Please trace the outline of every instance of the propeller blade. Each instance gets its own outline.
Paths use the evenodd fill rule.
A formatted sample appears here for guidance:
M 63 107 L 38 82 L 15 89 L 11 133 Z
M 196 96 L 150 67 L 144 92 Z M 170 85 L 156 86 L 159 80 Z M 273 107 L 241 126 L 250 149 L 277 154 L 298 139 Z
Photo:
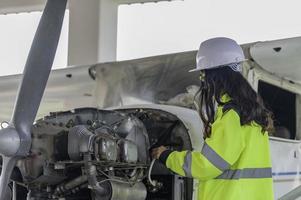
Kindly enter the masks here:
M 26 156 L 30 150 L 31 144 L 31 127 L 35 118 L 43 95 L 54 60 L 60 36 L 67 2 L 67 0 L 48 0 L 42 16 L 35 36 L 30 50 L 24 70 L 23 75 L 16 102 L 12 118 L 9 127 L 0 130 L 0 155 L 2 155 L 2 165 L 0 181 L 0 200 L 7 200 L 7 192 L 8 186 L 12 172 L 17 161 L 22 156 Z
M 3 160 L 1 173 L 0 182 L 0 200 L 7 200 L 7 196 L 10 194 L 7 194 L 9 187 L 8 189 L 8 185 L 10 181 L 10 177 L 13 170 L 15 166 L 17 159 L 16 157 L 8 157 L 2 156 Z
M 30 129 L 33 123 L 37 113 L 48 79 L 53 63 L 59 40 L 63 22 L 67 1 L 68 0 L 48 0 L 42 16 L 36 33 L 30 50 L 24 70 L 22 79 L 14 109 L 14 110 L 10 126 L 15 127 L 20 137 L 21 142 L 19 150 L 19 153 L 28 152 L 29 150 L 31 140 Z

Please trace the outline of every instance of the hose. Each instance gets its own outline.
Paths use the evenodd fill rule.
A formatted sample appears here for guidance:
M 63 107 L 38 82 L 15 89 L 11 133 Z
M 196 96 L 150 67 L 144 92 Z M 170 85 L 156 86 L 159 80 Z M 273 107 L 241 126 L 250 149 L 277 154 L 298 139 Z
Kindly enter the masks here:
M 153 166 L 156 160 L 157 159 L 153 159 L 150 166 L 148 173 L 148 179 L 151 185 L 155 187 L 156 187 L 156 183 L 151 179 L 151 174 Z

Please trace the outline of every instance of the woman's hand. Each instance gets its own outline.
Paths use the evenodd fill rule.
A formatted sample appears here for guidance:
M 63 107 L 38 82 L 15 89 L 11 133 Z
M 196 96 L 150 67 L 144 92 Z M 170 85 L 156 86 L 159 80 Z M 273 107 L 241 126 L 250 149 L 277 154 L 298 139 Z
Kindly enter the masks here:
M 161 147 L 155 148 L 153 149 L 151 155 L 153 159 L 159 159 L 160 156 L 162 152 L 166 151 L 168 149 L 164 146 L 159 146 Z

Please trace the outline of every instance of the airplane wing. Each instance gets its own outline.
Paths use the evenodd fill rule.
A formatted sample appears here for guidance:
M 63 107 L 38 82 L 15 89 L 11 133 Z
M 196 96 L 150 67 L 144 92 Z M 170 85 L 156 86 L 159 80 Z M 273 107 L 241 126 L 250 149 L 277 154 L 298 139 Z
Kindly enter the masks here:
M 99 64 L 92 66 L 71 67 L 52 71 L 43 98 L 38 115 L 39 118 L 52 112 L 68 110 L 81 107 L 96 107 L 101 108 L 116 107 L 122 105 L 127 105 L 145 103 L 161 103 L 168 100 L 181 93 L 185 93 L 188 86 L 194 85 L 198 85 L 198 73 L 189 73 L 188 70 L 194 67 L 194 62 L 195 52 L 180 53 L 146 58 L 128 61 Z M 13 75 L 9 76 L 0 77 L 0 121 L 9 121 L 12 111 L 19 83 L 22 75 Z
M 94 96 L 93 98 L 95 81 L 90 77 L 89 72 L 89 68 L 92 66 L 84 66 L 82 67 L 76 67 L 57 70 L 53 70 L 50 76 L 47 86 L 41 105 L 39 112 L 38 118 L 55 111 L 66 110 L 71 109 L 77 107 L 94 107 Z M 0 122 L 9 121 L 12 112 L 17 92 L 22 75 L 12 75 L 8 76 L 0 77 Z M 31 77 L 34 78 L 35 74 Z
M 189 95 L 189 89 L 193 86 L 197 87 L 199 83 L 198 73 L 189 73 L 188 70 L 194 68 L 196 51 L 178 53 L 126 61 L 97 64 L 90 66 L 71 67 L 52 71 L 39 111 L 38 117 L 42 117 L 52 112 L 68 110 L 81 107 L 90 107 L 105 108 L 136 104 L 155 103 L 187 106 L 191 101 L 183 104 L 173 101 L 185 101 L 185 97 L 194 95 L 195 90 Z M 289 77 L 289 80 L 299 82 L 301 79 L 300 72 L 301 61 L 298 56 L 301 54 L 301 38 L 291 38 L 291 39 L 254 43 L 242 45 L 249 62 L 253 62 L 263 69 L 278 76 L 285 77 Z M 22 75 L 13 75 L 11 76 L 0 77 L 0 121 L 8 121 L 12 111 L 16 93 Z

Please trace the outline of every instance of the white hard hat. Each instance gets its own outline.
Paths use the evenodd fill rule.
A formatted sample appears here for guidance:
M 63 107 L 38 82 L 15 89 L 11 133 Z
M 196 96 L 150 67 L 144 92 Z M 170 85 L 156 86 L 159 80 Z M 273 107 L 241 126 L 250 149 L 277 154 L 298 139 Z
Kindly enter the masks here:
M 246 60 L 242 49 L 237 43 L 237 42 L 231 39 L 223 37 L 219 37 L 217 38 L 213 38 L 205 41 L 201 43 L 201 44 L 196 57 L 196 68 L 189 71 L 190 72 L 198 71 L 206 69 L 210 69 L 219 67 L 224 66 L 229 66 L 235 71 L 241 71 L 241 68 L 240 63 Z

